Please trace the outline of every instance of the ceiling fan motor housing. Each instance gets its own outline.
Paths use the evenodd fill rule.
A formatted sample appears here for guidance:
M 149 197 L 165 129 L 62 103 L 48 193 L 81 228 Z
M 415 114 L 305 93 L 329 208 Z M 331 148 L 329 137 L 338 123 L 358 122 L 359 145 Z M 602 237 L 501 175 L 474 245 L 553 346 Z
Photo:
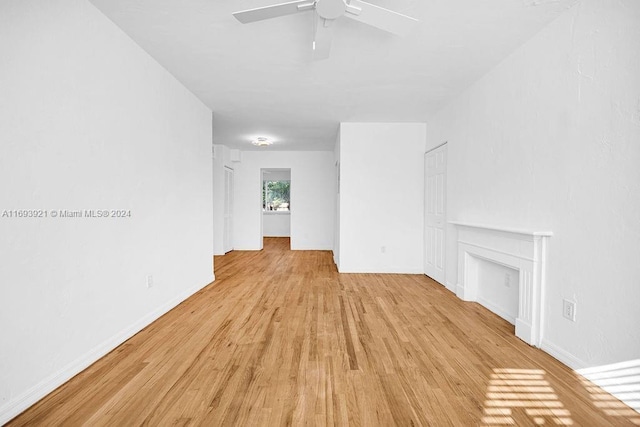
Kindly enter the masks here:
M 316 7 L 316 11 L 319 16 L 324 19 L 329 20 L 333 20 L 338 18 L 344 14 L 347 6 L 344 0 L 317 0 Z

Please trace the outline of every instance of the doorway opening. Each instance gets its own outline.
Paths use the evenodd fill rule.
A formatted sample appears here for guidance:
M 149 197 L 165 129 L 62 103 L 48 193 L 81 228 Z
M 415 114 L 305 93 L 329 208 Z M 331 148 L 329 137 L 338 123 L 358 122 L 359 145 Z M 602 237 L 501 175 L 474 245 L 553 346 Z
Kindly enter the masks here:
M 290 246 L 291 228 L 291 213 L 295 208 L 292 203 L 291 198 L 291 169 L 271 168 L 267 169 L 261 169 L 261 188 L 262 224 L 261 228 L 264 248 L 265 239 L 271 239 L 278 238 L 285 239 Z

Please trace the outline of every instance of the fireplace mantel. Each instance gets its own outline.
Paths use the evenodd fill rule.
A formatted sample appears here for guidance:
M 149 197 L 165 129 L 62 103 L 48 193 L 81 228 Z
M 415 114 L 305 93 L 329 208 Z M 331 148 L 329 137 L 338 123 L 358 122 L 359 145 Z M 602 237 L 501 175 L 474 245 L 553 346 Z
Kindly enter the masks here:
M 497 231 L 508 233 L 532 236 L 549 237 L 553 236 L 553 232 L 549 231 L 534 231 L 526 229 L 512 228 L 501 227 L 490 225 L 471 223 L 456 221 L 449 221 L 450 224 L 455 225 L 461 227 L 465 227 Z
M 448 222 L 456 226 L 458 233 L 457 247 L 458 255 L 458 282 L 456 288 L 457 296 L 466 301 L 477 301 L 479 284 L 478 269 L 478 260 L 484 260 L 508 267 L 518 271 L 519 306 L 515 326 L 516 336 L 533 346 L 539 347 L 542 337 L 542 328 L 544 304 L 546 250 L 549 238 L 554 234 L 549 231 L 537 231 L 455 221 Z

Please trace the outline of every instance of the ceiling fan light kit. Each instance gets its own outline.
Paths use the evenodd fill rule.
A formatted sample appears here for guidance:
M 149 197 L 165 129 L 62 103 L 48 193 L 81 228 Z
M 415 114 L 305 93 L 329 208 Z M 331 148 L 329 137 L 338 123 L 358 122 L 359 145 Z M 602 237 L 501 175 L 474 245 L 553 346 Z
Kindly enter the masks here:
M 331 43 L 331 27 L 334 21 L 343 16 L 350 18 L 374 27 L 398 35 L 406 35 L 419 20 L 360 0 L 317 0 L 313 1 L 305 0 L 296 0 L 290 2 L 246 10 L 233 13 L 234 17 L 244 24 L 313 10 L 316 16 L 313 46 L 314 59 L 324 59 L 329 56 Z

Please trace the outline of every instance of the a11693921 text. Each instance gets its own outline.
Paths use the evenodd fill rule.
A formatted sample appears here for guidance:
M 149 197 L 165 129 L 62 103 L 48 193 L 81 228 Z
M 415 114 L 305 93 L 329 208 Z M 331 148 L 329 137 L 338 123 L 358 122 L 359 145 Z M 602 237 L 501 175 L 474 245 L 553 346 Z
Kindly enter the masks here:
M 0 212 L 0 219 L 39 218 L 60 218 L 64 219 L 69 218 L 132 218 L 131 210 L 123 209 L 5 209 Z

